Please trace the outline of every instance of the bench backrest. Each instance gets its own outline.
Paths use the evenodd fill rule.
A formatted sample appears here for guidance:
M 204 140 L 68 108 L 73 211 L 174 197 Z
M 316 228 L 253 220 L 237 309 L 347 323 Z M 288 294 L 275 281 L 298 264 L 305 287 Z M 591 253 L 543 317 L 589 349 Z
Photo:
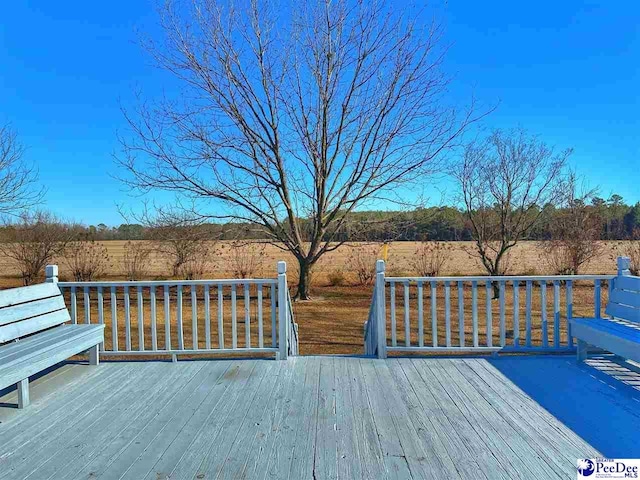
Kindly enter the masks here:
M 605 310 L 606 314 L 612 317 L 640 323 L 640 277 L 631 276 L 629 272 L 629 259 L 624 257 L 618 257 L 618 274 L 613 280 L 613 287 L 610 293 L 610 298 Z
M 44 283 L 32 286 L 9 289 L 0 291 L 0 344 L 70 321 L 70 316 L 59 288 L 56 283 Z

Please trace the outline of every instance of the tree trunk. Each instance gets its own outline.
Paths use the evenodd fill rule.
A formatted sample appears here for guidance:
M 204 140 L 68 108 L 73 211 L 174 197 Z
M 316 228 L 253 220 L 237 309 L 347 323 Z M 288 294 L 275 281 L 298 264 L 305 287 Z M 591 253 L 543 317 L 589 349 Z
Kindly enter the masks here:
M 311 264 L 305 260 L 298 260 L 299 268 L 298 288 L 296 293 L 295 298 L 299 300 L 310 300 L 310 281 L 312 264 Z

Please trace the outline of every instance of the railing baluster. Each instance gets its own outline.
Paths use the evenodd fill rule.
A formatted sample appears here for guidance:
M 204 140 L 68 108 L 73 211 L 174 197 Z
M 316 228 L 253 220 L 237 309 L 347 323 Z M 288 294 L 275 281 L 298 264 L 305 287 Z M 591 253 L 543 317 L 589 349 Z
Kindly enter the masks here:
M 210 287 L 208 283 L 204 287 L 204 298 L 205 320 L 205 349 L 211 349 L 211 329 L 210 320 L 211 322 L 210 313 Z
M 251 343 L 250 318 L 250 295 L 249 284 L 245 283 L 244 288 L 244 299 L 245 321 L 245 346 L 250 349 Z
M 601 318 L 601 283 L 599 279 L 594 281 L 594 314 L 595 318 Z
M 222 349 L 224 348 L 224 341 L 223 308 L 223 303 L 224 299 L 223 292 L 223 285 L 218 285 L 217 292 L 218 299 L 217 304 L 217 314 L 218 334 L 218 338 L 219 348 Z
M 257 297 L 258 319 L 258 336 L 259 348 L 264 348 L 264 337 L 263 314 L 263 304 L 262 306 L 263 298 L 263 285 L 258 283 L 257 292 Z
M 272 341 L 272 347 L 275 348 L 277 344 L 276 341 L 276 287 L 272 283 L 271 288 L 271 321 L 272 327 L 271 325 Z
M 500 346 L 503 347 L 506 345 L 506 322 L 505 299 L 505 281 L 499 281 L 499 304 L 500 312 L 499 310 L 500 330 Z
M 396 309 L 395 306 L 395 283 L 391 281 L 390 288 L 390 306 L 391 328 L 392 346 L 395 347 L 397 346 Z
M 568 346 L 572 348 L 574 344 L 573 337 L 571 333 L 571 325 L 569 321 L 573 316 L 573 281 L 569 280 L 566 285 L 566 308 L 567 324 L 567 328 Z
M 404 319 L 405 341 L 405 346 L 410 347 L 410 322 L 409 307 L 410 309 L 409 300 L 409 283 L 405 282 L 403 286 L 404 300 Z
M 85 286 L 83 289 L 84 310 L 84 314 L 85 324 L 89 324 L 91 323 L 90 314 L 90 304 L 89 287 Z
M 72 285 L 70 295 L 71 310 L 70 312 L 71 320 L 72 324 L 77 324 L 77 306 L 76 301 L 77 303 L 76 294 L 76 287 Z
M 125 313 L 124 311 L 125 319 L 125 347 L 127 351 L 131 351 L 131 334 L 130 305 L 130 296 L 129 287 L 124 287 L 124 303 Z
M 492 325 L 493 321 L 492 310 L 492 281 L 488 279 L 485 283 L 486 303 L 486 327 L 487 347 L 493 347 L 493 341 L 492 337 L 493 333 Z
M 198 320 L 197 297 L 197 288 L 195 285 L 191 285 L 191 305 L 192 313 L 191 311 L 192 321 L 192 346 L 194 350 L 198 350 Z
M 418 281 L 417 286 L 418 310 L 418 345 L 422 348 L 424 345 L 424 316 L 423 305 L 423 283 L 420 281 Z M 432 328 L 432 338 L 435 332 Z
M 138 330 L 138 336 L 139 350 L 144 351 L 144 326 L 143 303 L 143 294 L 142 287 L 138 285 L 137 290 L 137 308 Z
M 543 348 L 548 348 L 548 326 L 547 317 L 546 294 L 546 280 L 540 282 L 541 294 L 541 306 L 542 336 L 542 340 Z
M 170 315 L 170 297 L 169 286 L 165 284 L 163 293 L 164 299 L 164 309 L 165 331 L 165 349 L 170 352 L 171 349 L 171 338 Z
M 438 339 L 437 316 L 437 285 L 435 281 L 430 282 L 431 306 L 431 315 L 432 337 L 432 346 L 437 348 L 438 344 Z
M 457 285 L 458 289 L 458 321 L 459 339 L 459 343 L 461 347 L 465 346 L 464 320 L 464 286 L 462 281 L 459 281 Z
M 478 322 L 477 299 L 477 288 L 478 286 L 477 281 L 473 281 L 472 284 L 472 325 L 473 347 L 479 347 Z
M 554 315 L 554 348 L 560 348 L 560 290 L 558 281 L 554 281 L 553 284 L 554 297 L 553 301 Z
M 157 320 L 156 297 L 156 287 L 151 285 L 150 290 L 150 305 L 151 327 L 151 333 L 152 351 L 158 351 L 157 334 Z
M 514 279 L 513 284 L 513 344 L 517 349 L 520 345 L 520 334 L 519 330 L 520 326 L 519 317 L 519 281 Z
M 112 351 L 117 352 L 118 350 L 118 331 L 117 308 L 117 300 L 116 287 L 112 286 L 110 290 L 111 310 L 111 317 L 112 339 Z
M 231 306 L 232 328 L 232 348 L 237 350 L 237 308 L 236 304 L 237 298 L 237 287 L 234 283 L 231 288 Z
M 531 321 L 532 297 L 532 281 L 528 280 L 527 279 L 526 283 L 525 310 L 526 308 L 525 317 L 525 341 L 526 347 L 531 347 L 531 340 L 532 342 L 531 333 L 532 325 Z
M 451 311 L 450 298 L 450 281 L 445 281 L 445 337 L 447 347 L 451 347 L 451 316 L 450 309 Z
M 183 305 L 183 286 L 178 284 L 177 291 L 177 303 L 176 307 L 177 311 L 176 315 L 177 319 L 178 348 L 180 350 L 184 350 L 184 342 L 183 319 L 182 309 Z
M 97 289 L 98 305 L 98 320 L 99 324 L 105 324 L 104 317 L 104 306 L 103 291 L 103 287 L 99 286 Z M 104 351 L 104 341 L 99 345 L 100 351 Z

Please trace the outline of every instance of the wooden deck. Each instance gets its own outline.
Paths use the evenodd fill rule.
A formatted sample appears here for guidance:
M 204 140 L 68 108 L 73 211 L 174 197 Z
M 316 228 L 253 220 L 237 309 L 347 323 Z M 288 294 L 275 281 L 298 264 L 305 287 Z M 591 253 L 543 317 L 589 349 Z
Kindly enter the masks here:
M 186 361 L 175 364 L 163 362 L 113 362 L 94 367 L 69 363 L 33 382 L 31 407 L 21 412 L 6 404 L 15 401 L 15 392 L 0 399 L 0 478 L 31 479 L 96 478 L 115 479 L 212 478 L 332 479 L 430 478 L 449 479 L 574 478 L 576 459 L 602 455 L 621 458 L 640 457 L 640 375 L 620 364 L 595 360 L 579 366 L 572 357 L 443 358 L 382 360 L 348 357 L 295 357 L 287 361 L 255 360 Z

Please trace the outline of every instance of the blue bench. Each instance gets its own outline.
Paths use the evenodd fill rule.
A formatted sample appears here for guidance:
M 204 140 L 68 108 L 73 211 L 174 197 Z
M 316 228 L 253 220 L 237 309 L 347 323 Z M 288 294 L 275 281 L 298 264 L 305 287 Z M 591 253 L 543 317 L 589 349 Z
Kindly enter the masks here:
M 66 325 L 71 319 L 57 283 L 57 267 L 48 266 L 50 276 L 55 281 L 33 286 L 9 289 L 0 292 L 0 390 L 16 383 L 18 388 L 18 408 L 25 408 L 29 403 L 29 377 L 42 371 L 74 355 L 89 350 L 89 364 L 98 365 L 98 345 L 104 341 L 104 325 Z
M 604 312 L 611 318 L 569 318 L 572 336 L 577 339 L 577 355 L 578 361 L 586 360 L 588 344 L 599 347 L 624 358 L 640 362 L 640 277 L 631 276 L 629 271 L 630 259 L 625 257 L 618 257 L 618 275 L 612 280 L 613 284 L 610 289 L 610 297 Z

